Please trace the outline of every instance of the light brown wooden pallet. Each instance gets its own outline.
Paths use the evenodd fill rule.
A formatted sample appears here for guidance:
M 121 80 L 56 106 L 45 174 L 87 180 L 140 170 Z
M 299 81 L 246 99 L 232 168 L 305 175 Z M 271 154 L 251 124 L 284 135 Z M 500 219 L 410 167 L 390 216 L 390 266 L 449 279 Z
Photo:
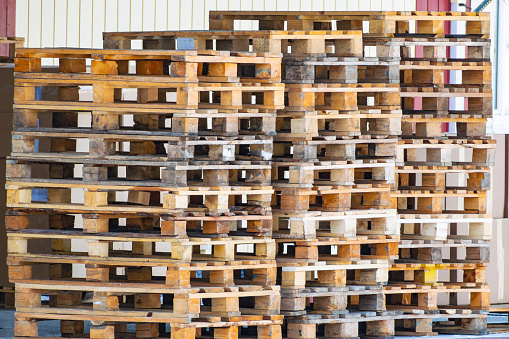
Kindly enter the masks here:
M 278 251 L 276 255 L 278 263 L 325 263 L 332 262 L 337 264 L 342 262 L 348 264 L 360 260 L 380 259 L 393 260 L 398 259 L 398 247 L 399 237 L 381 236 L 358 236 L 347 239 L 343 238 L 332 238 L 332 237 L 303 240 L 277 239 Z
M 400 83 L 399 64 L 397 60 L 382 60 L 378 58 L 368 57 L 359 58 L 345 57 L 313 57 L 309 56 L 297 57 L 286 56 L 283 60 L 283 82 L 287 84 L 322 83 L 346 83 L 350 84 L 359 83 Z
M 178 213 L 174 214 L 166 213 L 141 215 L 125 213 L 98 213 L 82 214 L 83 228 L 77 217 L 70 212 L 41 211 L 28 210 L 23 212 L 8 209 L 5 219 L 6 229 L 14 231 L 25 230 L 33 231 L 40 225 L 47 229 L 67 232 L 88 233 L 98 233 L 111 236 L 130 236 L 134 234 L 142 238 L 145 231 L 150 238 L 156 236 L 186 238 L 200 237 L 217 238 L 229 236 L 270 236 L 272 229 L 272 216 L 243 213 L 235 213 L 209 216 L 202 212 Z M 31 215 L 39 215 L 48 221 L 37 223 L 30 220 Z
M 284 84 L 276 83 L 271 84 L 249 83 L 211 83 L 205 84 L 173 82 L 169 78 L 158 76 L 102 75 L 72 74 L 30 73 L 18 73 L 15 82 L 16 89 L 14 100 L 16 104 L 41 106 L 45 107 L 58 106 L 62 109 L 79 110 L 93 110 L 100 111 L 107 107 L 138 109 L 193 109 L 202 108 L 242 109 L 247 108 L 278 109 L 283 108 L 283 90 Z M 35 87 L 43 87 L 42 92 L 59 90 L 59 100 L 35 100 Z M 97 94 L 93 97 L 93 102 L 87 101 L 80 101 L 78 86 L 92 86 Z M 122 99 L 122 90 L 137 89 L 139 93 L 143 93 L 137 102 Z M 254 96 L 256 103 L 251 102 Z M 215 96 L 210 94 L 216 92 Z
M 179 263 L 191 263 L 197 261 L 214 261 L 221 262 L 249 260 L 275 260 L 276 248 L 274 240 L 266 237 L 196 238 L 180 239 L 142 234 L 108 235 L 89 233 L 83 233 L 78 231 L 38 230 L 26 230 L 24 231 L 12 231 L 8 233 L 9 240 L 8 245 L 9 260 L 13 266 L 18 262 L 37 263 L 37 262 L 53 264 L 79 262 L 106 266 L 155 267 L 177 267 Z M 29 252 L 26 244 L 33 241 L 40 241 L 40 239 L 51 239 L 54 254 L 43 255 Z M 71 238 L 85 240 L 88 245 L 86 253 L 70 249 Z M 131 250 L 122 250 L 110 249 L 110 244 L 125 242 L 131 244 Z M 157 243 L 171 244 L 171 249 L 156 250 L 153 245 Z M 196 266 L 192 266 L 196 268 L 183 270 L 201 270 Z M 203 270 L 214 270 L 213 267 Z M 143 259 L 146 254 L 147 258 Z
M 120 110 L 114 107 L 106 107 L 100 112 L 90 109 L 64 109 L 60 106 L 32 105 L 14 105 L 13 120 L 14 130 L 23 131 L 30 131 L 46 129 L 57 131 L 73 130 L 79 133 L 106 130 L 112 133 L 134 133 L 138 130 L 141 134 L 146 130 L 165 132 L 178 136 L 214 136 L 263 135 L 275 135 L 276 115 L 275 110 L 253 109 L 232 110 L 210 109 L 183 110 L 179 109 L 162 109 L 126 108 Z M 88 126 L 84 123 L 78 124 L 78 117 L 91 119 Z M 208 127 L 207 120 L 211 118 L 212 124 Z M 132 118 L 130 122 L 128 118 Z
M 272 182 L 275 186 L 294 187 L 313 187 L 313 185 L 345 185 L 383 183 L 391 184 L 395 183 L 394 162 L 387 160 L 359 160 L 355 161 L 303 162 L 298 164 L 293 162 L 272 162 Z
M 427 241 L 423 240 L 401 240 L 399 244 L 399 258 L 398 263 L 444 263 L 488 263 L 490 258 L 489 241 L 478 241 L 458 239 L 458 240 L 439 241 L 431 240 Z M 464 248 L 464 256 L 460 255 L 458 249 Z
M 414 37 L 410 36 L 402 37 L 375 37 L 363 35 L 363 45 L 376 47 L 376 56 L 380 58 L 400 58 L 406 61 L 440 61 L 444 62 L 467 61 L 489 61 L 491 56 L 490 47 L 491 43 L 490 39 L 473 37 L 452 37 L 442 38 L 419 36 Z M 468 52 L 466 58 L 456 59 L 447 57 L 447 47 L 461 47 L 465 47 Z M 423 53 L 421 57 L 416 57 L 415 48 L 422 48 Z
M 311 30 L 336 29 L 357 30 L 363 28 L 363 22 L 369 23 L 369 33 L 375 36 L 409 35 L 409 30 L 410 21 L 416 21 L 416 35 L 428 35 L 439 37 L 445 37 L 444 22 L 459 21 L 466 23 L 466 35 L 472 35 L 476 37 L 489 37 L 489 16 L 482 13 L 443 12 L 405 11 L 323 11 L 215 11 L 209 11 L 209 27 L 213 30 L 234 30 L 234 21 L 258 21 L 259 30 L 270 29 L 282 29 L 286 26 L 287 30 Z M 332 25 L 335 21 L 336 27 Z
M 389 268 L 389 280 L 392 283 L 403 283 L 432 285 L 437 286 L 446 285 L 450 282 L 444 282 L 438 280 L 438 270 L 452 271 L 463 270 L 463 278 L 458 282 L 451 282 L 449 284 L 457 285 L 462 283 L 472 287 L 472 284 L 486 284 L 485 273 L 487 264 L 483 263 L 458 263 L 430 264 L 408 263 L 406 264 L 392 264 Z
M 376 84 L 285 84 L 285 102 L 288 102 L 284 109 L 287 111 L 303 111 L 326 110 L 341 110 L 376 109 L 391 110 L 400 108 L 400 90 L 398 84 Z M 367 103 L 368 98 L 372 98 L 374 102 L 373 106 Z
M 0 59 L 0 62 L 7 62 L 11 63 L 14 61 L 16 50 L 16 49 L 23 48 L 25 39 L 24 38 L 14 37 L 0 37 L 0 45 L 7 44 L 9 47 L 9 53 L 8 57 Z
M 293 138 L 279 138 L 273 144 L 274 150 L 273 161 L 283 162 L 318 161 L 344 161 L 384 159 L 394 159 L 396 152 L 396 147 L 397 139 L 392 137 L 372 136 L 362 136 L 358 138 L 348 137 L 335 137 L 335 139 L 322 137 L 308 138 L 312 140 L 293 140 Z
M 422 98 L 422 109 L 428 111 L 447 111 L 449 108 L 449 98 L 465 98 L 468 103 L 468 110 L 482 112 L 484 117 L 490 117 L 492 114 L 492 90 L 480 88 L 476 85 L 464 85 L 460 87 L 456 87 L 457 85 L 447 84 L 442 88 L 432 86 L 424 86 L 412 85 L 412 87 L 401 87 L 400 96 L 402 100 L 402 108 L 405 110 L 414 110 L 415 98 Z M 462 110 L 457 112 L 461 114 Z
M 388 269 L 390 265 L 388 260 L 379 259 L 353 260 L 351 264 L 346 264 L 340 261 L 336 262 L 326 262 L 328 264 L 307 262 L 308 263 L 278 262 L 278 273 L 281 277 L 280 283 L 278 282 L 282 289 L 293 289 L 300 290 L 309 287 L 343 287 L 351 285 L 373 285 L 377 286 L 386 284 L 388 280 Z
M 405 140 L 398 141 L 396 163 L 406 166 L 494 166 L 495 145 L 495 141 L 490 139 L 478 139 L 476 140 L 462 139 L 436 140 L 430 139 L 425 140 L 417 139 Z M 452 152 L 461 152 L 465 155 L 464 160 L 457 161 L 453 161 Z M 421 149 L 426 151 L 425 159 L 421 159 L 417 157 L 417 150 Z M 467 150 L 473 152 L 469 155 Z
M 281 291 L 281 313 L 288 319 L 298 316 L 316 314 L 341 315 L 348 317 L 348 313 L 358 311 L 385 311 L 385 301 L 383 297 L 383 289 L 379 286 L 349 286 L 347 287 L 312 287 L 300 290 L 289 289 Z
M 491 62 L 459 61 L 445 62 L 438 61 L 434 62 L 426 61 L 401 61 L 399 68 L 403 74 L 401 81 L 401 87 L 414 87 L 420 84 L 424 86 L 432 84 L 438 87 L 444 87 L 448 86 L 444 82 L 445 71 L 461 71 L 461 83 L 455 84 L 455 86 L 466 85 L 475 85 L 487 89 L 491 88 Z
M 33 160 L 38 157 L 49 157 L 102 158 L 106 156 L 112 160 L 120 159 L 129 160 L 144 160 L 143 157 L 158 161 L 164 159 L 171 162 L 192 160 L 199 161 L 209 161 L 270 160 L 272 156 L 273 138 L 269 136 L 201 136 L 178 137 L 164 132 L 148 131 L 113 133 L 105 131 L 93 131 L 96 133 L 73 131 L 60 131 L 40 129 L 36 131 L 12 131 L 12 156 L 31 156 Z M 50 145 L 49 152 L 37 152 L 35 145 L 35 140 L 50 139 Z M 88 149 L 77 151 L 77 140 L 88 144 Z M 128 143 L 129 147 L 120 147 L 120 143 Z
M 492 235 L 491 224 L 493 219 L 491 215 L 481 214 L 447 214 L 443 215 L 439 214 L 424 214 L 420 215 L 412 214 L 401 214 L 399 222 L 401 225 L 401 239 L 418 240 L 435 240 L 439 241 L 452 240 L 490 240 Z M 468 229 L 468 234 L 457 234 L 457 226 L 454 224 L 467 225 Z
M 441 192 L 419 191 L 409 190 L 411 191 L 400 191 L 391 192 L 392 208 L 397 208 L 400 214 L 486 214 L 487 192 L 485 191 L 454 190 Z M 463 202 L 463 206 L 456 209 L 448 209 L 444 202 L 444 198 L 453 199 L 460 202 Z
M 368 109 L 362 110 L 343 111 L 335 110 L 301 111 L 288 109 L 278 113 L 277 118 L 275 141 L 285 138 L 307 138 L 321 136 L 333 136 L 390 135 L 401 135 L 401 111 L 397 109 L 390 110 L 380 109 Z
M 145 76 L 161 76 L 166 75 L 165 80 L 169 82 L 183 83 L 188 82 L 237 82 L 241 81 L 250 82 L 280 82 L 281 76 L 281 55 L 276 54 L 220 51 L 167 51 L 117 50 L 89 49 L 59 49 L 55 48 L 35 49 L 24 48 L 17 50 L 15 72 L 24 72 L 37 73 L 41 72 L 41 58 L 58 59 L 59 73 L 79 73 L 82 79 L 87 79 L 86 74 L 90 75 L 89 79 L 94 79 L 93 75 L 111 75 L 113 80 L 115 75 L 135 75 L 141 78 Z M 129 68 L 129 61 L 136 61 L 136 72 L 132 73 Z M 90 72 L 87 68 L 87 62 L 91 62 Z M 240 73 L 236 70 L 240 64 Z M 31 78 L 25 73 L 24 77 Z M 21 77 L 21 73 L 16 76 Z
M 488 310 L 489 306 L 489 294 L 490 290 L 487 285 L 474 284 L 467 286 L 460 284 L 456 287 L 453 283 L 445 286 L 434 286 L 414 284 L 389 284 L 384 287 L 384 294 L 386 297 L 386 306 L 388 310 L 401 311 L 405 313 L 411 313 L 417 310 L 435 310 L 459 307 L 455 305 L 440 305 L 437 301 L 439 294 L 450 293 L 470 293 L 469 303 L 463 307 L 469 310 Z
M 144 49 L 157 49 L 174 50 L 180 43 L 184 45 L 186 49 L 211 49 L 231 51 L 247 51 L 281 53 L 285 56 L 329 55 L 343 57 L 362 56 L 362 31 L 318 31 L 310 32 L 306 30 L 283 30 L 283 27 L 275 28 L 268 31 L 232 31 L 225 30 L 193 31 L 126 32 L 103 32 L 103 48 L 131 49 L 131 41 L 142 40 Z
M 104 326 L 102 321 L 94 320 L 89 333 L 84 333 L 84 318 L 88 321 L 90 317 L 79 316 L 80 320 L 66 320 L 63 316 L 53 315 L 44 318 L 44 315 L 31 317 L 27 313 L 20 312 L 16 314 L 15 332 L 16 338 L 45 338 L 38 335 L 38 321 L 55 319 L 60 320 L 62 338 L 71 335 L 75 338 L 84 339 L 97 338 L 112 339 L 119 336 L 129 336 L 127 324 L 135 324 L 136 336 L 148 336 L 156 338 L 167 338 L 170 334 L 172 338 L 184 339 L 225 337 L 226 338 L 253 338 L 253 334 L 257 339 L 281 339 L 281 332 L 282 316 L 256 316 L 224 317 L 214 316 L 204 317 L 189 323 L 178 323 L 165 321 L 151 323 L 138 320 L 133 321 L 123 320 L 117 320 Z
M 306 239 L 313 239 L 317 237 L 339 237 L 347 240 L 353 237 L 360 236 L 380 236 L 385 235 L 394 237 L 399 234 L 399 225 L 395 210 L 353 210 L 341 212 L 312 211 L 300 213 L 294 212 L 290 213 L 274 209 L 272 214 L 274 219 L 273 234 L 273 238 Z
M 116 211 L 121 212 L 127 209 L 136 208 L 140 213 L 144 210 L 155 212 L 166 213 L 178 212 L 179 210 L 188 211 L 195 209 L 205 209 L 208 213 L 215 214 L 227 213 L 231 211 L 246 208 L 259 209 L 270 213 L 270 203 L 273 192 L 272 186 L 257 186 L 191 187 L 148 187 L 101 185 L 94 185 L 77 182 L 65 183 L 48 181 L 40 183 L 33 179 L 25 181 L 8 182 L 6 188 L 8 192 L 8 198 L 7 207 L 12 208 L 30 208 L 34 209 L 43 208 L 57 210 L 73 209 L 78 213 L 82 213 L 98 211 Z M 32 199 L 32 189 L 48 188 L 48 197 L 46 202 L 37 201 L 36 195 Z M 79 189 L 81 198 L 82 203 L 73 203 L 71 199 L 71 191 L 74 187 Z M 109 192 L 127 192 L 127 199 L 108 197 Z M 243 203 L 241 197 L 245 197 L 247 202 Z
M 203 186 L 270 186 L 271 167 L 269 161 L 251 162 L 247 161 L 219 164 L 205 162 L 201 164 L 192 164 L 188 162 L 168 162 L 163 166 L 154 166 L 140 165 L 132 161 L 126 166 L 114 164 L 104 165 L 80 164 L 76 162 L 62 163 L 53 163 L 50 158 L 45 161 L 39 158 L 29 161 L 19 161 L 8 158 L 6 168 L 6 177 L 12 181 L 20 180 L 59 183 L 71 183 L 79 180 L 93 185 L 97 184 L 135 186 L 145 187 L 162 186 L 180 186 L 184 187 Z M 77 174 L 79 165 L 83 166 L 81 174 Z M 378 168 L 375 164 L 374 168 Z
M 454 115 L 447 117 L 436 117 L 434 114 L 430 115 L 425 114 L 421 115 L 413 114 L 410 116 L 403 115 L 401 122 L 402 131 L 401 135 L 403 139 L 412 138 L 442 138 L 444 137 L 482 139 L 487 137 L 486 130 L 487 118 L 480 115 Z M 456 132 L 442 132 L 441 125 L 448 122 L 450 130 L 454 130 Z
M 285 212 L 328 211 L 333 212 L 350 210 L 351 209 L 389 209 L 391 196 L 389 186 L 385 184 L 368 184 L 348 186 L 329 185 L 323 186 L 315 186 L 310 189 L 306 188 L 285 187 L 283 183 L 281 186 L 274 184 L 275 195 L 272 204 L 274 208 Z
M 328 338 L 332 337 L 349 338 L 357 338 L 361 335 L 379 337 L 394 336 L 394 312 L 357 311 L 341 315 L 304 315 L 299 317 L 285 319 L 283 327 L 283 333 L 287 332 L 285 337 L 294 339 L 301 338 Z
M 489 168 L 479 169 L 454 169 L 450 168 L 444 169 L 435 169 L 423 170 L 410 167 L 406 169 L 398 168 L 396 171 L 398 189 L 406 191 L 411 190 L 419 190 L 436 192 L 456 190 L 461 191 L 471 190 L 472 191 L 481 191 L 490 189 L 491 172 Z M 451 180 L 446 178 L 446 173 L 452 173 L 465 174 L 465 178 L 458 179 L 456 187 L 449 184 Z M 420 184 L 417 183 L 419 178 Z

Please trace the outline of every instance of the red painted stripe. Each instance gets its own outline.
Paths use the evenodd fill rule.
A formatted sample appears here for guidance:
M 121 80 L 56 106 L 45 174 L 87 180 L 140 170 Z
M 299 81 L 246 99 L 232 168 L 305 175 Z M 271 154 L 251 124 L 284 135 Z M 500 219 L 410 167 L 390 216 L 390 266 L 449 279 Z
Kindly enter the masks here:
M 0 0 L 0 36 L 7 37 L 15 37 L 15 0 Z M 0 44 L 0 56 L 5 57 L 9 56 L 9 46 L 6 44 Z

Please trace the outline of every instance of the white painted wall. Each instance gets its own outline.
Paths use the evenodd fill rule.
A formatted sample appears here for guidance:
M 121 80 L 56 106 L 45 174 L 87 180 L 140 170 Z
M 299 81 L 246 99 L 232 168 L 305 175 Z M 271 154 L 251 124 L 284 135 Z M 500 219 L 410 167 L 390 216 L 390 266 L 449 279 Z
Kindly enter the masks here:
M 102 31 L 136 31 L 208 29 L 208 11 L 213 10 L 265 10 L 269 11 L 282 10 L 403 10 L 410 11 L 415 10 L 415 0 L 16 0 L 16 35 L 25 38 L 27 47 L 63 47 L 102 48 Z M 254 29 L 253 24 L 246 22 L 236 29 Z

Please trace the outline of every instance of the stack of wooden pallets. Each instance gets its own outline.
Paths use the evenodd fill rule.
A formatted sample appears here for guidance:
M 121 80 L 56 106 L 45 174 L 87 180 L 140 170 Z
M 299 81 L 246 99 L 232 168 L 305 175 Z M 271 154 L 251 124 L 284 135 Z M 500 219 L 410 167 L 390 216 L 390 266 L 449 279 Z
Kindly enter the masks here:
M 136 330 L 136 337 L 225 337 L 294 338 L 384 336 L 407 333 L 421 335 L 435 332 L 478 333 L 485 331 L 489 289 L 484 282 L 491 217 L 486 214 L 486 198 L 495 144 L 485 136 L 485 122 L 491 111 L 489 48 L 487 17 L 481 14 L 406 12 L 210 12 L 210 31 L 104 33 L 104 50 L 64 49 L 26 49 L 18 51 L 13 149 L 7 168 L 8 184 L 9 273 L 17 288 L 16 336 L 37 336 L 37 320 L 61 319 L 61 335 L 82 334 L 85 321 L 91 321 L 90 338 L 112 338 Z M 445 20 L 466 21 L 467 35 L 450 37 L 443 34 Z M 468 57 L 460 60 L 448 58 L 445 47 L 468 45 Z M 60 74 L 41 73 L 41 58 L 58 59 Z M 233 31 L 235 20 L 256 20 L 260 31 Z M 51 239 L 49 253 L 34 253 L 28 243 Z M 449 97 L 466 98 L 468 109 L 449 108 Z M 467 295 L 465 306 L 441 306 L 443 296 L 451 295 L 450 305 Z M 462 71 L 462 82 L 448 85 L 449 71 Z M 49 277 L 40 277 L 32 269 L 42 264 L 49 268 Z M 33 215 L 46 215 L 46 225 L 31 221 Z M 132 42 L 142 40 L 143 50 L 134 50 Z M 456 134 L 441 132 L 445 121 Z M 453 198 L 462 201 L 453 209 L 449 207 Z M 454 272 L 444 280 L 439 271 Z M 41 300 L 50 294 L 48 308 Z M 410 24 L 417 21 L 416 35 Z M 423 58 L 414 57 L 422 48 Z M 78 250 L 80 240 L 87 246 Z
M 283 53 L 283 81 L 285 85 L 285 108 L 278 111 L 272 168 L 274 234 L 278 247 L 278 279 L 282 289 L 281 314 L 285 315 L 284 336 L 297 337 L 324 330 L 326 335 L 357 336 L 360 324 L 369 334 L 393 332 L 392 313 L 386 313 L 382 285 L 387 283 L 389 265 L 397 256 L 398 230 L 395 210 L 390 208 L 390 185 L 395 183 L 394 177 L 397 137 L 400 133 L 399 60 L 383 60 L 362 57 L 362 36 L 360 31 L 234 31 L 166 32 L 105 33 L 105 47 L 130 48 L 133 41 L 141 41 L 145 48 L 176 48 L 180 45 L 195 49 L 204 46 L 218 50 L 235 50 Z
M 487 240 L 491 237 L 491 217 L 487 210 L 487 194 L 494 157 L 494 142 L 486 134 L 486 121 L 491 115 L 491 77 L 489 29 L 489 15 L 484 13 L 434 12 L 271 12 L 217 12 L 210 13 L 210 28 L 215 29 L 232 29 L 235 21 L 256 21 L 261 29 L 274 29 L 282 27 L 293 30 L 364 30 L 363 39 L 364 51 L 373 53 L 381 61 L 400 61 L 401 104 L 403 109 L 402 136 L 398 149 L 397 185 L 392 195 L 393 207 L 398 209 L 403 240 L 400 244 L 400 261 L 390 268 L 389 284 L 384 291 L 388 309 L 396 310 L 396 333 L 429 334 L 433 331 L 478 334 L 486 331 L 486 314 L 489 304 L 489 287 L 485 284 L 484 273 L 489 257 Z M 466 57 L 457 47 L 457 56 L 450 58 L 450 46 L 465 47 Z M 445 27 L 450 27 L 452 22 L 460 33 L 463 29 L 465 34 L 446 34 Z M 451 272 L 449 276 L 437 278 L 438 271 Z M 450 322 L 432 322 L 434 318 L 448 318 Z M 442 133 L 442 127 L 447 123 L 451 132 Z
M 281 318 L 279 314 L 280 294 L 276 281 L 275 241 L 271 237 L 271 200 L 270 165 L 276 110 L 283 107 L 284 86 L 280 81 L 281 58 L 279 54 L 200 51 L 147 51 L 60 49 L 23 49 L 18 51 L 16 60 L 15 125 L 12 154 L 7 165 L 8 214 L 6 221 L 9 230 L 8 261 L 11 280 L 16 283 L 16 336 L 38 336 L 37 320 L 61 319 L 61 335 L 81 335 L 85 321 L 91 321 L 90 337 L 109 338 L 127 332 L 127 325 L 134 323 L 137 337 L 159 337 L 170 331 L 173 338 L 189 338 L 199 335 L 234 337 L 240 332 L 257 333 L 259 338 L 279 337 Z M 41 73 L 41 58 L 57 59 L 61 73 Z M 49 253 L 32 253 L 30 242 L 51 239 Z M 36 277 L 31 269 L 38 265 L 48 266 L 49 277 Z M 47 215 L 47 225 L 34 225 L 30 219 L 35 214 Z M 73 241 L 86 241 L 85 250 L 78 251 Z M 76 264 L 85 264 L 86 273 L 80 277 Z M 38 123 L 49 113 L 49 125 Z M 49 305 L 44 305 L 42 295 L 49 294 Z M 57 100 L 46 97 L 53 91 L 58 93 Z M 92 92 L 88 100 L 84 91 L 88 85 Z

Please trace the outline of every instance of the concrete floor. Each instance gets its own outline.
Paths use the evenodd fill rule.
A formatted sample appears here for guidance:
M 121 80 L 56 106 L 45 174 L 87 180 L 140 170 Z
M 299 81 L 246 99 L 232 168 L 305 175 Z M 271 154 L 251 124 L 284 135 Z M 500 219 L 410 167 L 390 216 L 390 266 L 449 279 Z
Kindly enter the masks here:
M 0 308 L 0 339 L 11 339 L 13 336 L 14 310 Z M 59 336 L 60 330 L 59 321 L 43 321 L 39 323 L 39 337 L 50 337 Z M 481 339 L 482 338 L 509 338 L 509 333 L 504 333 L 500 334 L 495 334 L 483 336 L 457 335 L 445 335 L 437 336 L 441 339 L 450 338 L 460 339 L 469 338 Z M 436 336 L 432 337 L 395 337 L 398 339 L 433 338 L 437 338 Z M 88 332 L 90 324 L 85 324 L 85 331 Z

